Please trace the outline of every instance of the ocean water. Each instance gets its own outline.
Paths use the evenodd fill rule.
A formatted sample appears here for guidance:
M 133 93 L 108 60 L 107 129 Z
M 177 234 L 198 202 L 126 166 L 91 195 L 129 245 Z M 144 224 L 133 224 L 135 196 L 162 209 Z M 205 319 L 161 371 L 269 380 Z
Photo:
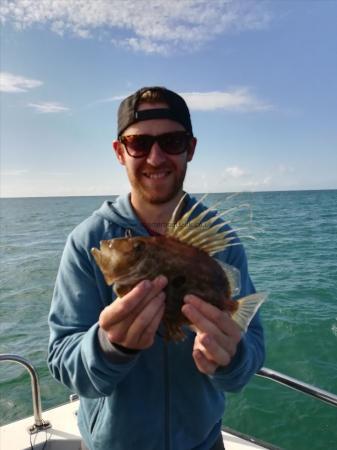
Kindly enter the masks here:
M 241 236 L 254 234 L 255 240 L 243 237 L 248 255 L 250 272 L 258 291 L 269 291 L 269 297 L 261 311 L 266 337 L 267 353 L 266 366 L 337 394 L 337 190 L 257 193 L 243 193 L 229 198 L 229 194 L 211 194 L 205 201 L 210 205 L 219 200 L 219 209 L 227 209 L 234 205 L 248 204 L 230 215 L 234 227 L 246 227 Z M 46 354 L 48 339 L 47 317 L 59 262 L 66 238 L 72 228 L 98 208 L 105 198 L 99 197 L 68 197 L 58 198 L 1 199 L 0 259 L 1 263 L 0 295 L 0 353 L 16 353 L 32 361 L 39 373 L 43 410 L 68 401 L 69 391 L 52 379 L 46 366 Z M 289 450 L 337 450 L 337 409 L 267 380 L 255 377 L 241 393 L 229 395 L 228 407 L 222 422 L 226 425 Z M 3 424 L 32 414 L 30 380 L 23 368 L 13 363 L 0 363 L 0 420 Z

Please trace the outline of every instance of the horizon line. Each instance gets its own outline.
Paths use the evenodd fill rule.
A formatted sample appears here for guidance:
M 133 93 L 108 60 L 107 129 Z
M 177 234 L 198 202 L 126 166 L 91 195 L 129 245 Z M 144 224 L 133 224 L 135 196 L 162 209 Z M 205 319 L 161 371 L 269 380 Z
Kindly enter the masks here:
M 304 188 L 286 189 L 280 189 L 258 190 L 237 190 L 227 191 L 205 192 L 196 192 L 190 191 L 187 193 L 194 195 L 203 195 L 207 193 L 208 195 L 219 194 L 231 194 L 242 193 L 240 194 L 249 193 L 257 193 L 296 192 L 308 192 L 331 191 L 337 191 L 337 187 L 335 188 L 310 188 L 302 189 Z M 54 198 L 82 198 L 105 197 L 117 197 L 124 194 L 110 194 L 98 194 L 94 195 L 90 194 L 76 195 L 72 194 L 58 195 L 47 195 L 25 196 L 0 196 L 0 200 L 17 199 L 31 199 Z

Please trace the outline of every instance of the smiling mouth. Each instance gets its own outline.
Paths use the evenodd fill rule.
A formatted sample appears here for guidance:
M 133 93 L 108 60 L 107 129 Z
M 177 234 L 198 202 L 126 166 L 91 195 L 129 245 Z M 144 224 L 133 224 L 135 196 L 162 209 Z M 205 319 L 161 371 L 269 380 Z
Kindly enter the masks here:
M 166 177 L 166 176 L 170 174 L 170 171 L 161 171 L 159 172 L 143 172 L 143 175 L 148 178 L 150 179 L 154 179 L 154 180 L 158 179 L 162 179 Z

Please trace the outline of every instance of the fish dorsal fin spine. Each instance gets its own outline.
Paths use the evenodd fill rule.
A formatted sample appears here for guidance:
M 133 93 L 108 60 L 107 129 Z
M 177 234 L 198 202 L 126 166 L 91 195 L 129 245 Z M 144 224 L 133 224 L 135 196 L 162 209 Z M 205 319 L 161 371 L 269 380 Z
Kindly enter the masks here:
M 167 228 L 170 228 L 170 226 L 174 226 L 174 225 L 177 221 L 183 207 L 185 200 L 186 196 L 187 198 L 187 194 L 186 191 L 179 201 L 173 212 L 169 221 L 169 225 L 171 225 Z
M 239 326 L 243 332 L 246 332 L 249 325 L 252 319 L 260 307 L 267 297 L 267 293 L 255 293 L 237 300 L 238 304 L 238 309 L 232 314 L 232 318 Z
M 191 220 L 191 215 L 207 195 L 202 196 L 179 220 L 178 217 L 181 210 L 187 194 L 185 194 L 179 202 L 172 215 L 168 225 L 166 235 L 185 243 L 196 247 L 206 252 L 211 255 L 222 251 L 231 245 L 236 245 L 231 242 L 236 239 L 235 230 L 228 228 L 222 231 L 220 230 L 229 224 L 229 221 L 216 223 L 220 217 L 243 206 L 229 209 L 218 214 L 214 212 L 215 205 L 203 211 Z M 214 214 L 209 218 L 204 220 L 207 214 Z

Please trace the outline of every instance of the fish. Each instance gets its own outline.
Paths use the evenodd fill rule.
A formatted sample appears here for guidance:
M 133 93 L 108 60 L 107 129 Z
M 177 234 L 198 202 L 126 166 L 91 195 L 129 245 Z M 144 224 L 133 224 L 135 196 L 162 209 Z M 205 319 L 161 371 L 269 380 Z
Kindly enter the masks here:
M 214 255 L 232 245 L 239 245 L 234 230 L 225 225 L 229 223 L 218 219 L 228 211 L 214 214 L 214 207 L 206 209 L 195 217 L 191 218 L 201 199 L 179 218 L 184 202 L 184 195 L 172 215 L 167 226 L 165 235 L 124 237 L 100 241 L 100 248 L 91 248 L 91 254 L 102 273 L 106 282 L 120 298 L 130 292 L 134 286 L 145 279 L 152 280 L 159 275 L 166 275 L 168 282 L 165 291 L 165 308 L 162 321 L 164 326 L 164 337 L 166 341 L 178 342 L 186 338 L 185 327 L 191 324 L 181 311 L 185 294 L 193 294 L 230 315 L 244 333 L 246 332 L 250 322 L 261 305 L 267 297 L 267 293 L 256 293 L 237 300 L 232 299 L 240 293 L 240 271 L 236 268 L 220 261 Z

